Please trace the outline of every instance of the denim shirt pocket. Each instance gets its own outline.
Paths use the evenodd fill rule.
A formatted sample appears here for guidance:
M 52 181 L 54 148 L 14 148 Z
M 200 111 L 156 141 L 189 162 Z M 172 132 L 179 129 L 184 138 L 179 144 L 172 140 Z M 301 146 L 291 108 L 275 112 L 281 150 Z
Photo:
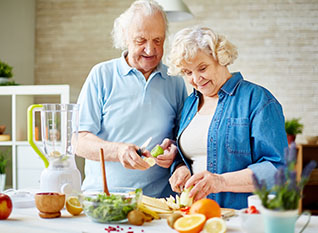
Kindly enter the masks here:
M 226 147 L 228 152 L 234 154 L 244 155 L 248 155 L 251 153 L 250 142 L 250 138 L 249 119 L 247 118 L 228 118 L 227 120 L 226 133 Z

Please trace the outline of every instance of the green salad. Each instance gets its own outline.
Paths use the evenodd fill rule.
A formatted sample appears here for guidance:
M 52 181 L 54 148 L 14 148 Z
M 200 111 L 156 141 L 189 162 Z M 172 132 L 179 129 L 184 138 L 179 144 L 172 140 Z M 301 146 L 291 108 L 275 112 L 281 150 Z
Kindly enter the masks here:
M 85 213 L 95 221 L 104 223 L 115 222 L 119 222 L 127 219 L 127 215 L 131 210 L 136 209 L 138 200 L 142 193 L 141 189 L 136 189 L 133 194 L 126 193 L 128 194 L 112 194 L 108 196 L 104 193 L 100 193 L 96 195 L 85 197 L 83 204 L 83 208 Z

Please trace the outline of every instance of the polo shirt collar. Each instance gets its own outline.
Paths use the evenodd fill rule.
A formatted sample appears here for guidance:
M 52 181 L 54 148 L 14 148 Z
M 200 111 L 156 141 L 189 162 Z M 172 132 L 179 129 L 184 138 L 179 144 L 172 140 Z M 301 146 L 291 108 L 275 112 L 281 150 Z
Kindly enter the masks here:
M 134 67 L 129 66 L 125 58 L 127 56 L 128 52 L 127 50 L 123 51 L 121 56 L 120 61 L 119 71 L 121 75 L 125 76 L 129 74 L 129 73 L 135 69 L 136 68 L 132 68 Z M 164 79 L 166 79 L 167 74 L 167 70 L 165 66 L 163 65 L 161 61 L 160 62 L 156 68 L 152 73 L 151 76 L 155 76 L 158 72 L 160 74 L 159 76 Z

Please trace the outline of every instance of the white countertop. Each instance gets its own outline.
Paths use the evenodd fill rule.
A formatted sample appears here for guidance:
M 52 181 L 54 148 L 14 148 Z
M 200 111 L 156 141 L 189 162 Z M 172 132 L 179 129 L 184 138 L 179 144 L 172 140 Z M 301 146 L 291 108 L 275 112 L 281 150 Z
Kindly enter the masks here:
M 97 233 L 101 232 L 106 233 L 108 232 L 104 229 L 110 226 L 116 227 L 119 226 L 119 232 L 144 233 L 163 233 L 176 232 L 168 226 L 165 219 L 155 220 L 149 223 L 146 223 L 142 226 L 134 226 L 127 224 L 118 224 L 116 225 L 96 223 L 91 221 L 84 213 L 78 216 L 72 216 L 64 209 L 61 211 L 62 215 L 60 218 L 48 219 L 43 219 L 38 216 L 38 210 L 34 207 L 30 208 L 14 208 L 11 214 L 7 220 L 0 220 L 0 233 L 44 233 L 48 232 L 61 233 Z M 240 227 L 240 220 L 238 216 L 234 216 L 226 221 L 227 227 L 227 233 L 236 233 L 243 232 Z M 318 216 L 312 216 L 310 223 L 304 232 L 305 233 L 318 233 Z M 303 215 L 298 221 L 296 225 L 296 232 L 299 232 L 300 228 L 306 219 Z

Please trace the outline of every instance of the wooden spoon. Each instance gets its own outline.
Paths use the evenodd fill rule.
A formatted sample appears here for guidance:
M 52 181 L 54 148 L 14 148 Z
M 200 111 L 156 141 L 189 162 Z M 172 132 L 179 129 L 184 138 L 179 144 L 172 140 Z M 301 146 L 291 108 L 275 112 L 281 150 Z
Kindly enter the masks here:
M 100 148 L 100 157 L 101 167 L 103 182 L 104 194 L 105 192 L 108 197 L 110 194 L 108 190 L 106 177 L 105 164 L 104 157 L 104 153 L 102 148 Z

